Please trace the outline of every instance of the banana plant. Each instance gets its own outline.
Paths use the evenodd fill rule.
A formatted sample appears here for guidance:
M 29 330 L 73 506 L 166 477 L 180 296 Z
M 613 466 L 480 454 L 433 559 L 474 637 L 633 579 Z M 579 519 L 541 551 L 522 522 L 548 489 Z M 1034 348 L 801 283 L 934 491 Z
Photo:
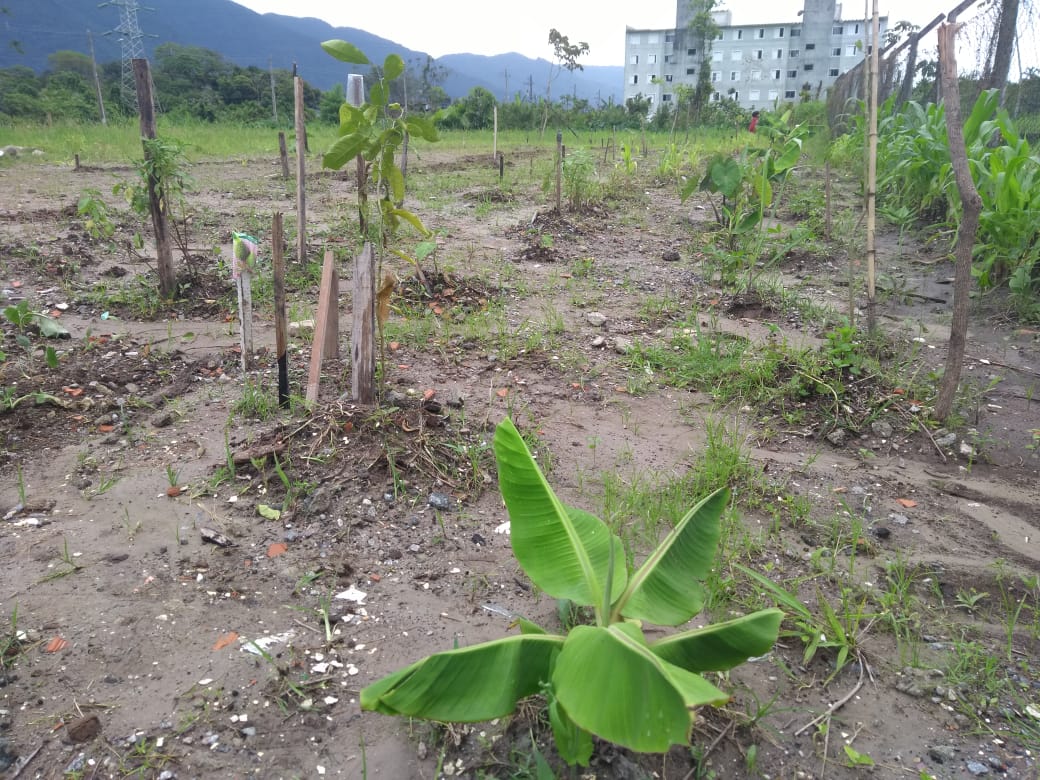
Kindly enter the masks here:
M 666 752 L 673 744 L 688 744 L 697 707 L 724 704 L 730 697 L 701 674 L 727 670 L 769 651 L 776 640 L 783 614 L 779 609 L 767 609 L 721 623 L 682 630 L 651 642 L 644 636 L 643 623 L 674 627 L 684 625 L 700 612 L 706 599 L 702 582 L 710 571 L 721 532 L 720 519 L 730 497 L 726 488 L 713 492 L 690 510 L 638 568 L 630 572 L 621 540 L 597 516 L 559 501 L 511 420 L 507 419 L 497 426 L 494 441 L 500 490 L 509 514 L 514 555 L 535 586 L 550 596 L 592 609 L 594 625 L 578 625 L 565 634 L 554 634 L 525 619 L 515 621 L 520 633 L 481 644 L 434 653 L 362 689 L 361 708 L 386 714 L 442 721 L 478 722 L 509 715 L 526 696 L 545 694 L 557 751 L 569 765 L 588 765 L 595 736 L 638 752 Z

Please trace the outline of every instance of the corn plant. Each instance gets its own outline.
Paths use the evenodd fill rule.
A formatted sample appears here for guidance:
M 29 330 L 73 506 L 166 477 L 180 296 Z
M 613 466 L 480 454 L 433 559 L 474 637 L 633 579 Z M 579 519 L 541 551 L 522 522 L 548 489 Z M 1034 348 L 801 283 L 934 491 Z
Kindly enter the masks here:
M 441 721 L 481 722 L 511 714 L 523 698 L 542 693 L 547 697 L 549 718 L 559 754 L 570 764 L 589 764 L 593 735 L 639 752 L 665 752 L 674 744 L 687 744 L 697 706 L 723 704 L 730 697 L 702 676 L 702 672 L 727 670 L 769 650 L 776 640 L 783 612 L 771 608 L 702 628 L 689 629 L 649 642 L 643 632 L 642 622 L 679 627 L 700 612 L 707 596 L 701 582 L 709 574 L 721 533 L 720 518 L 729 499 L 726 488 L 710 494 L 685 515 L 639 568 L 630 572 L 621 540 L 599 518 L 578 508 L 566 506 L 556 497 L 513 423 L 508 418 L 498 426 L 494 439 L 501 492 L 509 512 L 514 555 L 535 586 L 550 596 L 591 611 L 596 624 L 574 626 L 564 635 L 550 633 L 529 621 L 518 618 L 519 634 L 469 647 L 433 654 L 362 689 L 362 709 Z

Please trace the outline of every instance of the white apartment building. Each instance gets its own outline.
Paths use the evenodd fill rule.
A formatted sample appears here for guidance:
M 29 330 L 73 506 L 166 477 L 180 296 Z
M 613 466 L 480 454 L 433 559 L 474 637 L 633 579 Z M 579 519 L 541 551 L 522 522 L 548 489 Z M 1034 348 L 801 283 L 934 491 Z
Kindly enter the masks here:
M 771 108 L 781 102 L 797 100 L 805 88 L 815 97 L 826 98 L 826 90 L 841 75 L 861 61 L 869 51 L 869 20 L 842 20 L 841 5 L 834 0 L 805 0 L 797 22 L 733 25 L 731 11 L 716 11 L 713 16 L 721 31 L 711 45 L 710 65 L 713 100 L 732 99 L 744 108 Z M 695 86 L 703 55 L 688 28 L 691 15 L 688 0 L 677 0 L 676 29 L 653 30 L 626 28 L 624 100 L 640 95 L 651 100 L 651 114 L 664 104 L 675 107 L 679 85 Z M 882 37 L 888 24 L 887 16 L 879 18 Z

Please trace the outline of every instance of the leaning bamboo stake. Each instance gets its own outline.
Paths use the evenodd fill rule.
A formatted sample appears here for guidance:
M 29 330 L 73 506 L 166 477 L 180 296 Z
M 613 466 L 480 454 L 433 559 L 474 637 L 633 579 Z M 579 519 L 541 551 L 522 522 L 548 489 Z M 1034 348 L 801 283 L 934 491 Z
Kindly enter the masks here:
M 296 152 L 297 162 L 296 200 L 297 222 L 297 261 L 301 263 L 306 262 L 306 207 L 305 184 L 305 155 L 306 145 L 303 82 L 299 76 L 294 76 Z
M 867 310 L 868 332 L 873 335 L 877 329 L 876 314 L 876 196 L 878 125 L 879 23 L 878 0 L 873 0 L 872 7 L 871 49 L 869 57 L 869 105 L 868 132 L 866 242 L 867 268 Z
M 955 22 L 956 13 L 950 13 L 951 22 L 940 26 L 938 32 L 939 64 L 951 161 L 962 206 L 962 217 L 958 228 L 956 244 L 952 319 L 945 368 L 934 412 L 937 420 L 944 421 L 951 412 L 963 365 L 967 330 L 973 247 L 982 207 L 982 202 L 971 176 L 964 141 L 955 57 L 955 42 L 957 31 L 961 25 Z
M 289 386 L 287 360 L 287 350 L 288 332 L 286 306 L 285 273 L 285 265 L 283 249 L 283 214 L 277 211 L 272 217 L 272 253 L 275 331 L 276 341 L 276 354 L 278 378 L 278 403 L 280 407 L 289 407 Z

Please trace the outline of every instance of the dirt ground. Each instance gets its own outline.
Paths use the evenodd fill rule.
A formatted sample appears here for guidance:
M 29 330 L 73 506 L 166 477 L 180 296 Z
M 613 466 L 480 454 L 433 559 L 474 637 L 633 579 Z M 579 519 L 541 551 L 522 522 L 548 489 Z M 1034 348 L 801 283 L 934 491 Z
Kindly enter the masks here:
M 537 777 L 531 739 L 555 762 L 535 705 L 508 722 L 437 728 L 360 711 L 357 692 L 371 681 L 430 652 L 504 636 L 513 612 L 556 626 L 557 604 L 534 591 L 512 557 L 488 445 L 495 424 L 509 413 L 538 439 L 550 481 L 566 501 L 597 511 L 596 475 L 608 471 L 632 482 L 681 475 L 702 452 L 710 423 L 723 425 L 777 496 L 742 512 L 742 523 L 757 542 L 740 563 L 785 579 L 813 575 L 800 595 L 815 609 L 818 592 L 834 601 L 843 577 L 880 614 L 871 594 L 902 575 L 907 595 L 906 636 L 864 619 L 855 658 L 833 677 L 834 654 L 822 651 L 807 663 L 798 637 L 784 636 L 773 653 L 735 670 L 718 683 L 735 696 L 724 711 L 705 713 L 693 735 L 694 749 L 641 758 L 601 743 L 584 778 L 664 778 L 1038 777 L 1040 694 L 1037 587 L 1028 587 L 1040 564 L 1040 402 L 1032 399 L 1040 374 L 1039 334 L 981 298 L 972 317 L 958 427 L 945 431 L 918 424 L 924 403 L 898 394 L 874 420 L 837 432 L 810 415 L 794 422 L 750 408 L 715 409 L 709 395 L 676 388 L 625 361 L 625 343 L 664 342 L 676 321 L 698 309 L 703 327 L 749 339 L 815 346 L 825 330 L 800 308 L 727 293 L 713 285 L 701 251 L 710 213 L 702 199 L 680 204 L 672 187 L 654 184 L 649 160 L 624 199 L 554 217 L 533 172 L 537 152 L 510 154 L 503 191 L 490 157 L 435 152 L 412 162 L 415 209 L 439 235 L 431 296 L 409 279 L 391 317 L 384 398 L 378 410 L 351 404 L 348 368 L 330 359 L 316 408 L 275 409 L 272 316 L 268 305 L 255 311 L 256 369 L 242 371 L 232 283 L 213 252 L 230 257 L 231 230 L 248 230 L 267 243 L 272 211 L 293 212 L 292 192 L 270 160 L 202 161 L 193 167 L 191 263 L 175 258 L 186 290 L 177 304 L 148 311 L 135 279 L 154 286 L 154 261 L 130 248 L 134 231 L 152 235 L 108 195 L 129 169 L 22 160 L 0 169 L 0 286 L 5 307 L 25 298 L 36 312 L 54 312 L 71 337 L 54 343 L 34 334 L 27 352 L 12 322 L 2 322 L 0 441 L 0 607 L 4 653 L 0 685 L 0 769 L 10 777 L 299 778 Z M 942 366 L 953 269 L 940 247 L 884 233 L 879 258 L 888 292 L 879 297 L 878 318 L 899 353 L 915 350 L 906 381 Z M 836 242 L 814 252 L 794 252 L 779 266 L 786 293 L 843 312 L 848 295 L 847 256 Z M 336 228 L 352 218 L 355 192 L 349 176 L 322 172 L 308 177 L 309 250 L 347 249 Z M 75 204 L 91 188 L 109 202 L 117 229 L 110 238 L 90 238 Z M 290 337 L 291 389 L 301 395 L 311 350 L 306 327 Z M 318 288 L 313 274 L 289 290 L 293 320 L 313 318 Z M 349 353 L 351 271 L 341 262 L 341 353 Z M 504 301 L 505 321 L 465 331 L 435 325 L 485 319 L 490 299 Z M 829 536 L 842 522 L 862 529 L 850 546 Z M 410 316 L 435 323 L 426 333 L 399 325 Z M 47 366 L 45 345 L 57 347 L 58 367 Z M 873 768 L 851 766 L 855 755 L 871 757 Z M 813 720 L 835 706 L 822 729 Z

